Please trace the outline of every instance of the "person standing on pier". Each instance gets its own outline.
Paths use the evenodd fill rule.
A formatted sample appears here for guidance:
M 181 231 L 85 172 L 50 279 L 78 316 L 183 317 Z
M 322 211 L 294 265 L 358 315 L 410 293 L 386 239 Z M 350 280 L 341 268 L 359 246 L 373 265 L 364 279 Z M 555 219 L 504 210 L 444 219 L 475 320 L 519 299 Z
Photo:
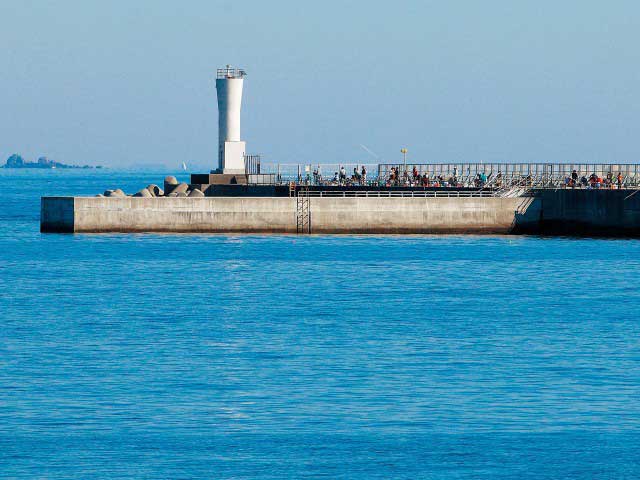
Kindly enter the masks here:
M 361 179 L 361 177 L 358 171 L 357 165 L 355 168 L 354 166 L 353 174 L 352 178 L 354 183 L 360 183 Z
M 605 178 L 604 183 L 606 187 L 607 188 L 612 188 L 613 186 L 613 176 L 611 172 L 608 172 Z
M 576 170 L 574 169 L 571 174 L 571 181 L 572 179 L 571 185 L 574 189 L 578 182 L 578 174 Z

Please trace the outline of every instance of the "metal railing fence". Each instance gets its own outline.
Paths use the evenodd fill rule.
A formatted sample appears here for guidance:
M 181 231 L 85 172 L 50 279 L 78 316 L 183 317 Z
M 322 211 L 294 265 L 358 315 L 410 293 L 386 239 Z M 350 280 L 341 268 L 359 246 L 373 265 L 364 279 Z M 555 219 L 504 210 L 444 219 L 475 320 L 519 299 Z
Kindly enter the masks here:
M 245 170 L 247 174 L 252 175 L 257 175 L 261 174 L 261 155 L 244 155 Z
M 378 164 L 351 163 L 317 164 L 319 163 L 296 164 L 269 164 L 262 162 L 260 174 L 274 175 L 277 183 L 282 184 L 288 183 L 292 181 L 302 184 L 315 185 L 322 185 L 331 184 L 332 182 L 341 183 L 351 182 L 356 172 L 360 177 L 360 185 L 363 181 L 367 184 L 377 184 Z M 362 168 L 365 167 L 366 173 L 364 181 L 362 178 Z M 343 180 L 341 180 L 341 170 L 343 173 Z
M 282 164 L 261 162 L 259 156 L 247 156 L 246 163 L 250 183 L 283 185 L 292 182 L 301 185 L 356 185 L 379 186 L 428 187 L 441 187 L 446 186 L 497 189 L 511 189 L 515 188 L 532 189 L 577 187 L 575 188 L 618 188 L 640 188 L 640 164 L 592 164 L 514 163 L 451 163 L 409 164 L 405 165 L 400 163 L 386 164 L 341 163 L 325 164 L 312 163 L 302 164 Z M 574 183 L 571 177 L 574 170 L 578 180 Z M 599 178 L 601 182 L 591 182 L 590 177 Z M 366 169 L 366 176 L 362 175 L 362 167 Z
M 353 198 L 362 197 L 367 198 L 371 197 L 376 198 L 384 197 L 419 198 L 453 198 L 486 197 L 492 197 L 499 196 L 498 192 L 486 190 L 469 190 L 465 191 L 447 190 L 426 190 L 408 191 L 398 190 L 394 191 L 386 190 L 362 190 L 360 191 L 309 191 L 306 195 L 310 197 L 322 198 L 326 197 Z
M 233 67 L 230 65 L 225 66 L 227 67 L 221 68 L 216 69 L 216 79 L 223 79 L 227 78 L 230 79 L 235 79 L 242 78 L 246 75 L 246 71 L 242 69 Z
M 587 179 L 585 186 L 589 186 L 589 178 L 593 176 L 602 179 L 602 184 L 605 184 L 608 176 L 612 185 L 618 184 L 617 176 L 621 176 L 621 183 L 623 187 L 635 187 L 640 186 L 640 164 L 576 164 L 570 163 L 564 164 L 542 163 L 471 163 L 435 164 L 395 164 L 379 164 L 378 177 L 385 179 L 393 184 L 402 184 L 411 183 L 418 174 L 422 180 L 426 176 L 429 183 L 433 183 L 434 179 L 439 179 L 445 182 L 461 186 L 493 186 L 500 188 L 504 187 L 523 186 L 533 188 L 561 188 L 568 185 L 574 171 L 577 178 L 577 184 L 583 184 L 582 180 Z M 478 179 L 483 174 L 486 179 L 479 185 Z

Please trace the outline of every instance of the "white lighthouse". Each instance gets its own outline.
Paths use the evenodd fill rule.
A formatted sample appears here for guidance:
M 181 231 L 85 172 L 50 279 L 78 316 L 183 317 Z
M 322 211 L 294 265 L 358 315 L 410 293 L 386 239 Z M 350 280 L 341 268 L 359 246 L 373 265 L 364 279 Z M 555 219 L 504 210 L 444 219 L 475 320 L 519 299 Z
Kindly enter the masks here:
M 240 117 L 244 76 L 246 71 L 228 66 L 217 70 L 216 86 L 219 117 L 219 172 L 226 174 L 245 174 L 245 163 L 244 159 L 246 148 L 245 142 L 241 141 L 240 128 Z

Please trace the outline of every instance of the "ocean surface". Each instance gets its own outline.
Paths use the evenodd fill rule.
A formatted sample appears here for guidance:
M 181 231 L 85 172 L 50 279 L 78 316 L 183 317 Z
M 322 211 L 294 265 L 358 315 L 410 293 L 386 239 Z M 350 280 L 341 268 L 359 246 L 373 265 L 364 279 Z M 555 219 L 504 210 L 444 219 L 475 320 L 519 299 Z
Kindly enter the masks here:
M 166 172 L 57 171 L 0 171 L 0 479 L 185 478 L 246 479 L 308 478 L 517 479 L 640 479 L 640 242 L 636 240 L 457 236 L 257 236 L 125 234 L 40 234 L 39 229 L 40 195 L 94 194 L 119 186 L 131 194 L 151 182 L 160 184 Z

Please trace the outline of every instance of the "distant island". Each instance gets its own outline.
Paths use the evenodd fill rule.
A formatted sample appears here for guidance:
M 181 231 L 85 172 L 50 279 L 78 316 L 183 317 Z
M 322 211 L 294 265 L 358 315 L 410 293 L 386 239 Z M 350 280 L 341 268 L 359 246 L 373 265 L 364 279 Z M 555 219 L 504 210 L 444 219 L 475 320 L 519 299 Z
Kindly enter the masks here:
M 35 162 L 25 161 L 19 154 L 13 154 L 7 159 L 6 164 L 1 168 L 14 169 L 54 169 L 58 168 L 63 169 L 90 169 L 95 168 L 99 169 L 103 166 L 97 166 L 95 167 L 87 165 L 81 166 L 73 165 L 69 165 L 51 160 L 45 157 L 41 157 Z

